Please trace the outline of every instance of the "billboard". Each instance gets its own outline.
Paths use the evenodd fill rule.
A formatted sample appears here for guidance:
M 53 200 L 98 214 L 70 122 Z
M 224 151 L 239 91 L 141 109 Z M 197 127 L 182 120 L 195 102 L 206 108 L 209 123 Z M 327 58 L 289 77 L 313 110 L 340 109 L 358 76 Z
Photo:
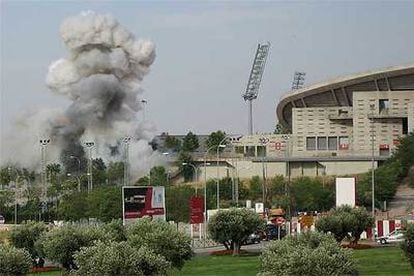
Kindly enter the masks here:
M 351 207 L 355 207 L 355 178 L 336 178 L 336 205 L 337 207 L 343 205 L 350 205 Z
M 123 210 L 123 221 L 124 225 L 133 221 L 139 218 L 145 217 L 150 217 L 156 219 L 166 220 L 165 205 L 165 190 L 163 186 L 124 186 L 122 188 Z
M 196 196 L 192 196 L 190 200 L 190 224 L 196 224 L 203 223 L 204 221 L 204 206 L 203 197 Z

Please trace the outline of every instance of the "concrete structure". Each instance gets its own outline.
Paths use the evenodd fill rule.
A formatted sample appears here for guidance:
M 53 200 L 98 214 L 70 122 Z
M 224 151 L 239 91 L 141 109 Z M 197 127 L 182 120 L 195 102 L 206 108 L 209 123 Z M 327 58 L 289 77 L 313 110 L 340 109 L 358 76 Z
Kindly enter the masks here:
M 220 156 L 220 176 L 229 176 L 250 177 L 255 175 L 271 177 L 281 175 L 294 177 L 301 176 L 345 175 L 367 172 L 372 168 L 372 158 L 376 166 L 390 156 L 398 144 L 398 139 L 402 136 L 414 131 L 414 65 L 406 65 L 340 78 L 288 92 L 281 98 L 276 111 L 279 122 L 286 128 L 290 130 L 292 134 L 278 135 L 267 134 L 230 137 L 229 141 L 233 147 L 228 147 Z M 199 163 L 199 179 L 203 180 L 204 172 L 202 165 L 204 151 L 202 147 L 195 158 Z M 215 168 L 207 169 L 208 178 L 217 177 Z M 216 158 L 213 151 L 206 161 L 214 164 Z M 200 140 L 206 140 L 205 136 Z M 200 141 L 201 146 L 205 143 Z

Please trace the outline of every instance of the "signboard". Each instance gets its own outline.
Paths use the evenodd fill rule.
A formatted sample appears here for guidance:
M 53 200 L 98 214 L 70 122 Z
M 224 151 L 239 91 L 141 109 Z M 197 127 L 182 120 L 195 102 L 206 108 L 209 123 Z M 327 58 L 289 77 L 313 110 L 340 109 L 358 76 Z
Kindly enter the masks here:
M 123 212 L 123 221 L 124 225 L 133 221 L 139 218 L 146 217 L 150 217 L 154 219 L 166 220 L 165 207 L 165 191 L 164 187 L 160 186 L 143 186 L 145 187 L 137 186 L 122 186 Z
M 256 213 L 263 214 L 264 212 L 264 204 L 262 203 L 255 203 L 255 209 Z
M 197 196 L 193 196 L 190 200 L 190 224 L 196 224 L 203 223 L 204 221 L 204 214 L 203 216 L 204 210 L 203 197 Z
M 300 217 L 300 222 L 302 226 L 305 226 L 309 228 L 313 225 L 313 216 L 309 215 L 305 215 L 305 216 Z
M 337 207 L 343 205 L 348 205 L 352 207 L 355 207 L 355 178 L 336 178 L 336 205 Z

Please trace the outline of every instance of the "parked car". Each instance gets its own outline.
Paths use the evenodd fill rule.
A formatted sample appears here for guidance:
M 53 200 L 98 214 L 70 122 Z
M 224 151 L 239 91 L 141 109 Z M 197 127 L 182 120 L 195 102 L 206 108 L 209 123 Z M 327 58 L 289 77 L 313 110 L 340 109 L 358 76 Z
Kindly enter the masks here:
M 5 220 L 3 216 L 1 214 L 0 217 L 0 224 L 4 224 L 5 222 Z
M 404 230 L 398 229 L 396 229 L 387 235 L 378 237 L 377 240 L 378 243 L 381 244 L 396 243 L 404 241 Z
M 253 233 L 249 235 L 243 242 L 244 245 L 251 244 L 260 243 L 261 241 L 261 236 L 257 233 Z

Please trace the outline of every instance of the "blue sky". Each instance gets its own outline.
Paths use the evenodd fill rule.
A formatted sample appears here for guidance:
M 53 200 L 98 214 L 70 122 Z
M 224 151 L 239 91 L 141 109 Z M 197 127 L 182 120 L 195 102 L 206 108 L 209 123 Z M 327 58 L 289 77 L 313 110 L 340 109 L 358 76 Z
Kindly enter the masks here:
M 294 70 L 307 72 L 305 84 L 310 84 L 339 76 L 395 65 L 414 63 L 414 1 L 364 2 L 360 1 L 332 2 L 309 1 L 299 2 L 269 2 L 247 1 L 240 2 L 174 1 L 119 1 L 113 2 L 25 1 L 1 1 L 1 129 L 2 135 L 11 129 L 12 122 L 27 111 L 68 105 L 67 101 L 51 93 L 44 84 L 48 65 L 53 61 L 68 54 L 59 35 L 60 22 L 66 17 L 87 10 L 112 14 L 124 26 L 138 37 L 149 39 L 156 44 L 157 58 L 143 84 L 145 91 L 144 97 L 147 101 L 145 116 L 157 125 L 158 133 L 184 134 L 191 131 L 201 135 L 220 129 L 230 133 L 247 133 L 247 106 L 241 96 L 244 92 L 257 44 L 270 41 L 272 46 L 258 99 L 254 103 L 254 132 L 272 132 L 276 121 L 275 109 L 280 97 L 290 89 Z

